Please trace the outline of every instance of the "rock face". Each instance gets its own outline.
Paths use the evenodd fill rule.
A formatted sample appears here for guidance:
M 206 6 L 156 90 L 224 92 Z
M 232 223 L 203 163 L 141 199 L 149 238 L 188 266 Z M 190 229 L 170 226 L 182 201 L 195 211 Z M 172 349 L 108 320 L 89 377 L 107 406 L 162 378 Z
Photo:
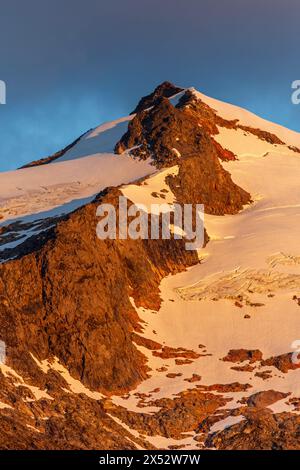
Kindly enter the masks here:
M 161 279 L 168 274 L 177 272 L 198 261 L 196 255 L 185 250 L 183 241 L 165 240 L 99 240 L 96 235 L 96 208 L 100 202 L 117 203 L 118 191 L 98 197 L 96 201 L 79 210 L 50 230 L 43 246 L 36 251 L 34 240 L 32 240 L 32 252 L 16 260 L 0 266 L 0 314 L 1 336 L 8 348 L 8 357 L 15 369 L 24 371 L 27 367 L 31 353 L 40 360 L 53 356 L 58 357 L 74 377 L 79 379 L 91 389 L 109 392 L 125 390 L 132 387 L 146 376 L 145 360 L 132 343 L 131 332 L 139 328 L 137 315 L 129 300 L 130 296 L 134 298 L 136 304 L 151 308 L 158 308 L 160 303 L 158 287 Z
M 299 356 L 296 361 L 292 361 L 292 353 L 287 353 L 281 355 L 269 358 L 261 363 L 265 366 L 273 366 L 277 368 L 280 372 L 286 373 L 290 370 L 295 370 L 299 368 L 300 368 Z
M 261 408 L 265 408 L 282 399 L 287 397 L 290 393 L 285 393 L 279 392 L 272 390 L 267 390 L 262 392 L 258 392 L 255 394 L 250 396 L 247 401 L 248 406 L 252 407 Z
M 0 450 L 11 450 L 15 449 L 22 450 L 64 450 L 113 449 L 136 449 L 136 443 L 132 441 L 129 433 L 108 416 L 101 403 L 84 395 L 74 395 L 67 390 L 68 386 L 65 382 L 51 391 L 51 399 L 40 399 L 37 403 L 32 396 L 24 393 L 28 388 L 24 387 L 22 395 L 22 387 L 16 387 L 11 379 L 6 379 L 0 374 L 1 388 L 6 390 L 8 397 L 4 398 L 2 392 L 1 400 L 12 404 L 1 409 L 0 420 L 1 431 L 0 440 Z M 46 378 L 48 384 L 54 384 L 56 379 L 48 374 Z
M 300 418 L 296 415 L 292 415 L 288 413 L 272 414 L 271 410 L 266 409 L 264 410 L 249 410 L 246 414 L 247 418 L 239 423 L 234 425 L 229 428 L 210 436 L 206 442 L 206 446 L 222 450 L 299 450 L 299 430 Z
M 158 168 L 175 165 L 179 166 L 178 176 L 170 178 L 168 182 L 179 203 L 201 203 L 205 205 L 205 212 L 212 214 L 218 214 L 235 213 L 242 209 L 243 205 L 249 203 L 251 198 L 249 194 L 233 182 L 228 172 L 224 170 L 219 161 L 220 152 L 214 140 L 209 134 L 205 126 L 199 127 L 199 114 L 182 102 L 179 103 L 179 107 L 174 107 L 167 98 L 161 98 L 156 106 L 149 110 L 139 112 L 129 124 L 127 132 L 116 145 L 116 153 L 121 153 L 128 149 L 133 149 L 129 152 L 138 158 L 152 158 Z M 231 155 L 228 159 L 232 159 Z
M 183 89 L 174 85 L 167 81 L 166 81 L 159 85 L 158 85 L 152 93 L 142 98 L 141 99 L 136 107 L 131 114 L 139 113 L 144 110 L 153 106 L 156 106 L 160 99 L 160 98 L 164 97 L 168 98 L 184 90 Z
M 226 361 L 235 363 L 239 363 L 245 361 L 249 361 L 250 364 L 262 360 L 262 352 L 258 350 L 257 350 L 236 349 L 238 350 L 230 350 L 227 355 L 223 359 L 223 361 Z

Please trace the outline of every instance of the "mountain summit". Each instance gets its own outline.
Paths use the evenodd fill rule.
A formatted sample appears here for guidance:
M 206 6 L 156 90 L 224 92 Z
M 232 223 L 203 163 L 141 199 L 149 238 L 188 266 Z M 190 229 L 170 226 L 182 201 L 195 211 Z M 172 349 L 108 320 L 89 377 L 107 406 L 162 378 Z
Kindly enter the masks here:
M 182 92 L 184 89 L 175 85 L 168 81 L 164 81 L 164 82 L 157 86 L 153 92 L 146 96 L 141 99 L 138 104 L 134 110 L 131 114 L 134 114 L 140 112 L 157 104 L 161 98 L 166 97 L 164 98 L 169 98 L 180 92 Z

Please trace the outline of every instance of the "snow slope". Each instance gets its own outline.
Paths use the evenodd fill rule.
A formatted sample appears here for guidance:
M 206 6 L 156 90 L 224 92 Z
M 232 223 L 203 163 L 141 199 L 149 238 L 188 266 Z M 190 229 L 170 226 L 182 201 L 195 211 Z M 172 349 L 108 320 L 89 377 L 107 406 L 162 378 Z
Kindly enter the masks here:
M 234 105 L 211 98 L 199 92 L 193 88 L 190 88 L 194 95 L 208 105 L 217 112 L 218 115 L 227 120 L 239 120 L 239 124 L 256 128 L 272 133 L 279 137 L 284 142 L 288 145 L 299 147 L 299 133 L 291 130 L 280 125 L 266 120 L 247 110 Z
M 253 202 L 237 215 L 220 217 L 205 215 L 205 225 L 210 238 L 209 244 L 198 253 L 203 262 L 183 273 L 166 278 L 162 282 L 160 288 L 163 301 L 161 309 L 156 313 L 142 308 L 137 309 L 143 325 L 143 337 L 174 348 L 185 348 L 199 353 L 199 345 L 205 345 L 205 354 L 187 364 L 176 364 L 175 358 L 167 359 L 154 356 L 151 351 L 141 346 L 138 348 L 147 356 L 152 375 L 124 400 L 119 397 L 114 399 L 115 403 L 137 412 L 140 405 L 140 393 L 149 396 L 149 407 L 143 408 L 143 412 L 154 412 L 150 400 L 174 396 L 198 384 L 205 385 L 238 383 L 252 385 L 247 391 L 225 393 L 231 400 L 225 408 L 229 411 L 238 407 L 240 399 L 265 390 L 273 390 L 290 393 L 289 397 L 269 407 L 275 412 L 287 411 L 298 413 L 288 400 L 293 397 L 300 398 L 300 369 L 283 373 L 274 367 L 255 363 L 252 371 L 238 371 L 231 368 L 237 364 L 222 361 L 230 349 L 260 349 L 264 359 L 294 351 L 292 343 L 300 338 L 300 308 L 293 298 L 300 294 L 300 248 L 299 244 L 300 228 L 300 155 L 284 146 L 276 146 L 260 140 L 254 135 L 243 131 L 220 128 L 220 134 L 215 137 L 222 146 L 238 154 L 239 160 L 222 163 L 234 182 L 252 194 Z M 227 119 L 240 118 L 245 125 L 257 127 L 274 133 L 291 145 L 300 146 L 300 134 L 287 130 L 233 106 L 218 102 L 197 94 Z M 216 432 L 244 418 L 224 418 L 220 414 L 220 421 L 211 427 L 211 432 Z M 194 385 L 187 381 L 194 373 L 201 377 Z M 153 190 L 150 177 L 147 181 L 149 196 Z M 267 371 L 270 376 L 265 379 L 257 375 Z M 170 374 L 177 374 L 176 378 L 169 378 Z M 250 365 L 246 362 L 238 365 Z
M 99 192 L 109 186 L 117 186 L 130 183 L 156 171 L 149 161 L 137 161 L 129 156 L 128 152 L 118 156 L 114 154 L 114 147 L 117 142 L 127 130 L 128 124 L 135 115 L 130 115 L 101 125 L 83 135 L 79 141 L 61 157 L 46 165 L 32 167 L 4 173 L 0 173 L 0 228 L 9 224 L 19 222 L 23 225 L 24 229 L 19 229 L 17 239 L 12 241 L 10 236 L 0 236 L 0 252 L 7 248 L 13 248 L 30 236 L 42 232 L 40 221 L 44 219 L 54 218 L 70 212 L 87 203 Z M 178 93 L 174 98 L 174 104 L 179 98 Z
M 5 220 L 30 214 L 42 212 L 59 206 L 74 199 L 82 199 L 96 194 L 108 186 L 116 186 L 133 181 L 154 172 L 155 168 L 148 162 L 139 162 L 126 155 L 117 156 L 112 154 L 99 153 L 88 157 L 71 160 L 4 173 L 0 173 L 0 213 Z
M 134 115 L 126 116 L 117 120 L 105 123 L 97 127 L 86 134 L 80 139 L 78 143 L 61 157 L 53 162 L 52 164 L 58 162 L 71 160 L 102 153 L 114 153 L 114 148 L 116 143 L 127 130 L 129 121 L 133 119 Z
M 131 116 L 98 127 L 86 135 L 71 149 L 62 157 L 47 165 L 37 166 L 4 173 L 0 173 L 0 228 L 12 223 L 14 228 L 8 233 L 0 236 L 0 252 L 6 249 L 14 248 L 31 236 L 39 233 L 50 226 L 43 227 L 43 219 L 51 220 L 70 212 L 92 200 L 100 191 L 110 186 L 117 186 L 130 183 L 156 171 L 149 161 L 137 161 L 125 153 L 121 155 L 114 155 L 113 150 L 116 141 L 124 134 Z
M 291 391 L 300 397 L 300 370 L 289 372 L 283 379 L 275 376 L 265 382 L 246 372 L 239 372 L 229 369 L 233 364 L 221 361 L 231 348 L 260 349 L 266 358 L 291 351 L 291 345 L 300 335 L 300 307 L 291 298 L 300 291 L 300 251 L 298 237 L 300 230 L 300 217 L 299 190 L 297 186 L 300 176 L 299 156 L 290 157 L 290 165 L 284 164 L 286 156 L 273 155 L 267 158 L 248 157 L 242 162 L 232 162 L 225 165 L 232 174 L 235 181 L 253 193 L 260 194 L 260 199 L 237 215 L 220 217 L 206 215 L 205 224 L 212 241 L 199 252 L 204 261 L 186 272 L 162 280 L 161 291 L 164 302 L 158 314 L 138 308 L 139 316 L 145 321 L 144 336 L 172 347 L 182 347 L 198 351 L 198 344 L 203 344 L 212 356 L 201 357 L 191 364 L 177 366 L 172 359 L 167 360 L 154 357 L 143 348 L 149 359 L 151 368 L 155 370 L 163 365 L 168 365 L 167 373 L 183 373 L 181 377 L 173 381 L 162 374 L 155 374 L 137 390 L 146 393 L 158 387 L 161 391 L 156 398 L 186 389 L 185 379 L 195 373 L 202 376 L 201 384 L 229 383 L 237 381 L 243 383 L 252 382 L 253 388 L 249 390 L 249 395 L 259 390 L 273 388 L 280 391 Z M 253 303 L 264 303 L 259 307 L 246 305 L 242 308 L 235 305 L 233 297 L 245 294 Z M 266 185 L 265 174 L 269 174 L 271 183 Z M 272 371 L 278 375 L 283 376 L 279 371 Z M 249 320 L 243 317 L 249 313 Z M 270 293 L 275 297 L 268 297 Z

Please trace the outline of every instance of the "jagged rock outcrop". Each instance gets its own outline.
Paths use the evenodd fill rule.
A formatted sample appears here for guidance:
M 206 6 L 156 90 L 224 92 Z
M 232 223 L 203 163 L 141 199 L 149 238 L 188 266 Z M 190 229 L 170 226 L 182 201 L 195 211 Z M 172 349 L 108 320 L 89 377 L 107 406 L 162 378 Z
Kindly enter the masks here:
M 212 136 L 219 133 L 218 127 L 224 127 L 230 129 L 240 129 L 254 135 L 260 139 L 274 145 L 285 145 L 285 143 L 276 135 L 267 131 L 241 124 L 238 119 L 229 120 L 224 118 L 217 114 L 217 112 L 207 104 L 202 101 L 199 97 L 197 97 L 192 89 L 187 89 L 178 102 L 177 107 L 182 108 L 188 107 L 190 111 L 197 115 L 201 126 L 206 129 L 207 133 Z
M 235 349 L 237 350 L 231 349 L 228 353 L 222 360 L 225 361 L 229 362 L 238 363 L 246 361 L 249 361 L 250 364 L 254 363 L 258 361 L 261 361 L 263 356 L 261 351 L 259 350 Z
M 213 434 L 208 437 L 205 443 L 206 446 L 222 450 L 299 450 L 300 433 L 299 432 L 300 420 L 299 416 L 287 413 L 273 414 L 271 410 L 267 409 L 262 410 L 252 409 L 244 410 L 246 419 L 218 433 Z
M 299 368 L 300 368 L 299 354 L 298 357 L 293 358 L 293 353 L 286 353 L 281 355 L 272 357 L 262 361 L 262 365 L 265 366 L 271 366 L 275 367 L 280 371 L 284 373 L 286 373 L 290 370 L 295 370 Z
M 214 413 L 220 406 L 225 406 L 228 400 L 222 396 L 208 392 L 199 391 L 197 388 L 186 391 L 173 398 L 158 399 L 151 402 L 151 404 L 160 410 L 152 414 L 146 413 L 134 413 L 120 407 L 115 407 L 111 408 L 112 414 L 118 417 L 132 428 L 148 435 L 161 435 L 167 437 L 178 439 L 183 437 L 182 433 L 194 431 L 198 428 L 200 422 L 204 421 L 209 415 Z
M 249 203 L 251 199 L 249 194 L 233 182 L 230 175 L 222 166 L 219 161 L 220 151 L 204 126 L 199 126 L 199 115 L 187 107 L 174 107 L 167 98 L 161 98 L 157 105 L 151 109 L 138 113 L 133 120 L 129 123 L 128 130 L 116 146 L 116 152 L 121 153 L 128 149 L 132 149 L 129 153 L 141 159 L 152 158 L 158 168 L 177 164 L 179 168 L 178 176 L 169 178 L 168 182 L 178 202 L 183 203 L 204 204 L 206 213 L 219 215 L 229 213 L 235 213 L 242 209 L 243 205 Z M 228 159 L 233 159 L 230 155 Z
M 113 190 L 77 211 L 50 231 L 42 246 L 36 252 L 33 238 L 30 254 L 0 266 L 0 315 L 1 339 L 6 342 L 9 362 L 17 369 L 26 373 L 31 362 L 30 353 L 40 360 L 55 356 L 67 367 L 71 374 L 92 389 L 110 392 L 118 392 L 132 387 L 146 376 L 145 360 L 132 343 L 131 332 L 139 328 L 138 317 L 128 298 L 133 297 L 137 305 L 152 308 L 158 308 L 160 301 L 158 286 L 162 278 L 168 274 L 177 272 L 198 261 L 195 253 L 186 251 L 183 240 L 117 240 L 99 240 L 96 235 L 96 209 L 101 200 L 117 204 L 118 192 Z
M 165 80 L 164 82 L 157 86 L 153 92 L 146 96 L 141 99 L 136 107 L 131 114 L 138 113 L 146 109 L 157 105 L 160 99 L 160 98 L 164 97 L 168 98 L 184 90 L 183 89 Z

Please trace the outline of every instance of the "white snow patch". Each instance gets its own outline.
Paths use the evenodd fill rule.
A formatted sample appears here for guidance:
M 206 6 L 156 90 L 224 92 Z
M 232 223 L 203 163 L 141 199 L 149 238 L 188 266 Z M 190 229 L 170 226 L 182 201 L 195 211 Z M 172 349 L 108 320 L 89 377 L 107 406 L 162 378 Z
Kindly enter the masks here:
M 179 157 L 177 158 L 181 157 L 181 153 L 174 147 L 175 148 L 172 148 L 173 153 L 177 156 L 175 157 Z
M 198 444 L 193 438 L 197 435 L 196 434 L 192 432 L 191 436 L 180 439 L 176 439 L 164 437 L 159 435 L 153 436 L 147 436 L 147 439 L 152 446 L 154 446 L 159 449 L 163 450 L 168 449 L 172 446 L 180 446 L 181 449 L 190 450 L 195 450 L 199 449 Z
M 234 425 L 239 423 L 244 420 L 245 420 L 244 416 L 230 416 L 226 418 L 215 423 L 210 429 L 209 433 L 213 433 L 221 431 Z
M 16 387 L 23 386 L 29 389 L 33 394 L 35 396 L 35 400 L 46 399 L 53 400 L 53 396 L 52 398 L 46 391 L 42 390 L 35 386 L 30 385 L 24 381 L 23 377 L 18 374 L 15 370 L 8 366 L 0 363 L 0 369 L 4 376 L 9 378 L 11 376 L 15 377 L 14 378 L 14 384 Z M 29 398 L 28 401 L 32 401 Z
M 161 171 L 148 178 L 140 184 L 132 184 L 121 189 L 123 195 L 131 201 L 137 206 L 144 205 L 149 213 L 151 212 L 151 204 L 166 204 L 171 205 L 176 202 L 175 197 L 170 188 L 165 181 L 168 176 L 174 176 L 178 175 L 179 168 L 177 165 Z
M 215 135 L 214 138 L 222 147 L 231 151 L 239 158 L 246 157 L 268 157 L 269 153 L 275 153 L 295 156 L 295 152 L 291 150 L 285 145 L 275 145 L 259 138 L 255 135 L 238 128 L 239 129 L 230 129 L 218 126 L 219 134 Z M 300 158 L 300 154 L 298 154 L 298 159 Z M 299 143 L 300 145 L 300 138 Z
M 48 370 L 53 370 L 59 373 L 64 379 L 67 383 L 72 393 L 79 394 L 84 394 L 93 399 L 98 400 L 103 399 L 104 395 L 98 392 L 91 391 L 86 387 L 78 380 L 73 378 L 70 374 L 68 370 L 62 365 L 60 363 L 58 358 L 54 358 L 51 362 L 47 360 L 41 361 L 41 362 L 36 358 L 32 354 L 32 356 L 35 361 L 43 371 L 47 374 Z
M 135 430 L 130 428 L 130 427 L 115 416 L 114 416 L 109 413 L 107 413 L 108 416 L 120 426 L 126 430 L 131 436 L 131 439 L 126 436 L 126 439 L 130 442 L 135 445 L 138 450 L 146 450 L 136 442 L 136 439 L 146 439 L 143 437 L 141 437 L 139 432 Z
M 172 105 L 175 107 L 177 106 L 180 100 L 184 95 L 186 91 L 186 89 L 184 89 L 184 90 L 170 97 L 169 99 Z
M 10 405 L 6 404 L 7 403 L 0 402 L 0 409 L 13 409 Z

